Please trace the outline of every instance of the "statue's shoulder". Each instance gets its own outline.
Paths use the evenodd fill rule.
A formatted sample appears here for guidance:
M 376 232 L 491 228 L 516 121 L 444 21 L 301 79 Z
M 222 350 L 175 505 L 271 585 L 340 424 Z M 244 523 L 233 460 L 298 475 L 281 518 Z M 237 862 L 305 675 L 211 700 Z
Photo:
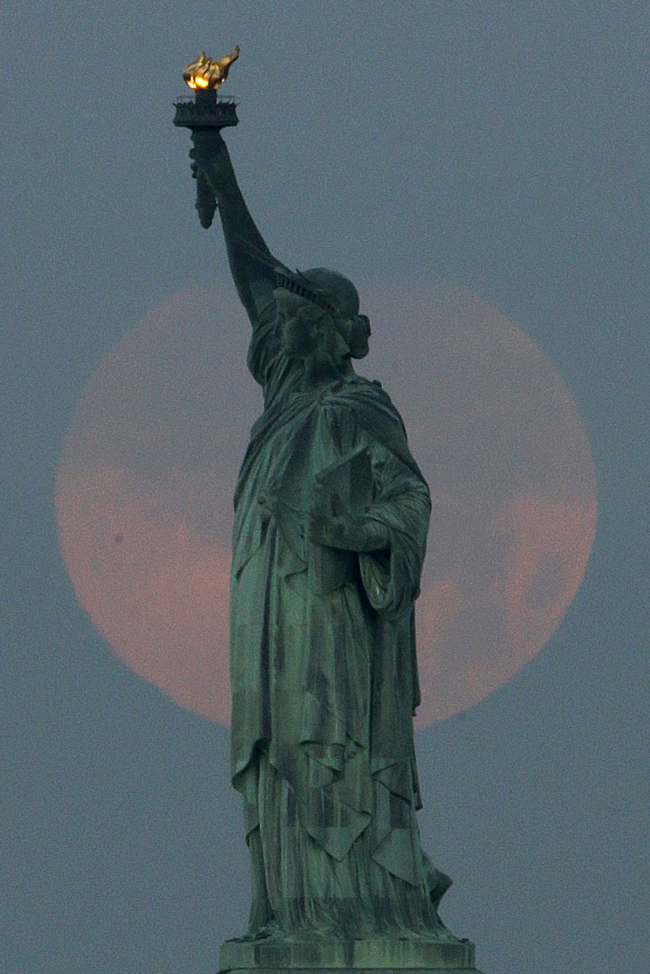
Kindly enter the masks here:
M 353 374 L 345 377 L 344 381 L 346 385 L 355 386 L 369 386 L 378 389 L 382 389 L 382 385 L 380 381 L 375 379 L 371 380 L 354 372 Z
M 367 402 L 368 404 L 375 403 L 382 408 L 397 412 L 388 393 L 384 390 L 380 381 L 375 379 L 372 380 L 355 374 L 348 377 L 344 380 L 343 386 L 347 395 L 358 400 Z
M 392 454 L 424 483 L 424 479 L 408 448 L 406 433 L 402 417 L 379 381 L 369 379 L 353 374 L 333 385 L 329 393 L 342 413 L 347 411 L 354 414 L 354 421 L 363 430 L 370 441 L 380 445 Z
M 371 380 L 355 374 L 346 378 L 341 385 L 341 394 L 349 408 L 353 409 L 357 417 L 365 417 L 364 421 L 369 427 L 376 428 L 378 424 L 396 427 L 403 431 L 404 425 L 401 417 L 390 397 L 378 380 Z
M 355 373 L 347 376 L 340 382 L 339 386 L 344 388 L 352 394 L 356 393 L 365 394 L 387 396 L 379 380 L 371 380 Z

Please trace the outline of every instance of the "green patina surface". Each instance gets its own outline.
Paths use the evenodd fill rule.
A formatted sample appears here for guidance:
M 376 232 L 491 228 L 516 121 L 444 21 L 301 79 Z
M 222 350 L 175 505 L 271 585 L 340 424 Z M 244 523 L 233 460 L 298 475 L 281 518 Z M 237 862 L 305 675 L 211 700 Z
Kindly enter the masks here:
M 283 943 L 264 941 L 256 943 L 226 942 L 220 950 L 221 970 L 235 969 L 304 970 L 407 970 L 420 971 L 443 970 L 474 970 L 474 946 L 467 942 L 447 943 L 390 938 L 369 938 L 355 941 L 330 941 L 322 943 Z
M 253 327 L 247 365 L 264 392 L 264 411 L 253 428 L 236 489 L 231 592 L 232 778 L 243 799 L 246 834 L 251 855 L 253 896 L 249 930 L 240 944 L 225 944 L 224 966 L 245 968 L 244 955 L 261 967 L 327 968 L 349 958 L 357 968 L 406 968 L 413 957 L 433 947 L 454 964 L 417 963 L 423 967 L 472 968 L 473 952 L 444 928 L 436 908 L 450 881 L 422 851 L 416 818 L 420 800 L 411 723 L 419 698 L 415 645 L 414 610 L 425 551 L 430 509 L 429 490 L 409 450 L 402 420 L 382 387 L 356 375 L 352 362 L 367 352 L 370 330 L 353 285 L 339 274 L 319 268 L 299 274 L 277 260 L 266 246 L 242 198 L 225 145 L 218 132 L 193 132 L 193 160 L 201 182 L 213 192 L 222 223 L 233 279 Z M 268 963 L 280 944 L 292 963 Z M 302 963 L 296 940 L 311 951 L 311 963 Z

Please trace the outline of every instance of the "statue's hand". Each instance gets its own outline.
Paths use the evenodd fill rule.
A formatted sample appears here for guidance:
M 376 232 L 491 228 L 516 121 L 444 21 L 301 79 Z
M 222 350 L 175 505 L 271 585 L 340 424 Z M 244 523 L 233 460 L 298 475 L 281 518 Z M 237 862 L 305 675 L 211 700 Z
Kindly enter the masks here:
M 193 130 L 192 137 L 194 145 L 189 154 L 192 160 L 191 167 L 192 177 L 197 180 L 197 199 L 196 206 L 202 226 L 206 228 L 210 227 L 217 207 L 217 199 L 222 180 L 219 165 L 219 159 L 226 156 L 225 145 L 218 130 Z
M 196 179 L 202 170 L 211 182 L 217 177 L 219 160 L 225 153 L 225 143 L 218 130 L 213 129 L 201 130 L 195 129 L 192 133 L 193 147 L 190 151 L 192 177 Z
M 193 129 L 191 135 L 193 147 L 190 151 L 190 157 L 199 165 L 205 165 L 215 160 L 219 154 L 225 147 L 225 143 L 218 129 Z
M 381 523 L 350 514 L 343 514 L 332 516 L 319 512 L 316 507 L 312 507 L 309 512 L 308 533 L 310 541 L 323 546 L 362 553 L 384 550 L 389 547 L 389 537 L 387 529 Z

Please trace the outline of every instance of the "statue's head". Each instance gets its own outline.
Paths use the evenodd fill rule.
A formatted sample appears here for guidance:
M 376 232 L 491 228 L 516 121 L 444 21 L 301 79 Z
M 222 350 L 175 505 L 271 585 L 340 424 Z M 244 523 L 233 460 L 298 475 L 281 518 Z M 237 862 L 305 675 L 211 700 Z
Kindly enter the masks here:
M 370 330 L 368 318 L 359 314 L 359 296 L 354 284 L 341 274 L 324 268 L 314 268 L 291 276 L 281 272 L 277 273 L 274 294 L 282 321 L 283 339 L 287 352 L 296 358 L 305 359 L 319 351 L 328 355 L 339 369 L 349 366 L 351 358 L 361 358 L 367 355 Z

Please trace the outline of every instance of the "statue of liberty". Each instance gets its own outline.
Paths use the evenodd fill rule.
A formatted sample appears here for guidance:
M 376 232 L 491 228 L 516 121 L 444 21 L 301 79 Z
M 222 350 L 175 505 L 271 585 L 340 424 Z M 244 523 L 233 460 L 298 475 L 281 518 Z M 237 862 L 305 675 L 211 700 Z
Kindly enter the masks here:
M 264 409 L 254 426 L 236 487 L 230 612 L 232 703 L 232 781 L 242 796 L 252 875 L 252 906 L 247 940 L 361 939 L 379 936 L 457 942 L 440 921 L 437 906 L 452 880 L 435 868 L 422 849 L 415 813 L 421 804 L 414 750 L 413 715 L 419 702 L 414 619 L 430 513 L 429 488 L 410 453 L 402 420 L 382 386 L 354 374 L 353 361 L 368 354 L 369 320 L 359 312 L 358 291 L 346 277 L 324 268 L 293 272 L 271 254 L 250 215 L 237 183 L 226 146 L 218 130 L 194 130 L 193 171 L 217 202 L 235 287 L 252 325 L 247 367 L 263 389 Z

